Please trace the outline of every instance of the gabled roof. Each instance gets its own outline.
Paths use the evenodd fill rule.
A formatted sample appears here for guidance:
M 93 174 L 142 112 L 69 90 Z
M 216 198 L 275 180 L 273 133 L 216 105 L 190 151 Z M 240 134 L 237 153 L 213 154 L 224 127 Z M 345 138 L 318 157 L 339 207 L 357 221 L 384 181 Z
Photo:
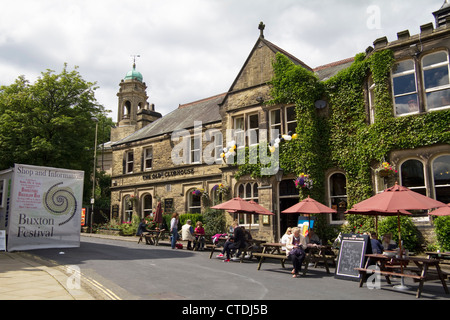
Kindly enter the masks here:
M 150 124 L 121 140 L 113 144 L 113 147 L 128 143 L 142 140 L 174 132 L 174 131 L 182 129 L 189 129 L 194 127 L 194 121 L 201 121 L 203 125 L 222 121 L 219 111 L 219 103 L 221 103 L 225 95 L 224 93 L 218 95 L 182 105 L 181 105 L 175 110 Z
M 294 64 L 299 65 L 306 69 L 310 71 L 312 71 L 314 70 L 302 61 L 286 51 L 267 40 L 263 38 L 262 37 L 262 41 L 275 53 L 277 53 L 279 52 L 286 56 L 287 58 L 291 60 Z

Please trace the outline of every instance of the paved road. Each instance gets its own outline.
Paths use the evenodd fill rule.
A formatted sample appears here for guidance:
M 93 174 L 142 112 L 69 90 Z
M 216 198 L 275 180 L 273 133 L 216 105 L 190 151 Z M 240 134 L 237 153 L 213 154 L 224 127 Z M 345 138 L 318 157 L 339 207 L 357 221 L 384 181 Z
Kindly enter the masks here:
M 335 279 L 333 274 L 327 275 L 324 268 L 310 269 L 305 277 L 293 279 L 289 273 L 290 269 L 282 269 L 278 261 L 264 263 L 262 269 L 257 271 L 257 262 L 235 263 L 237 262 L 224 263 L 218 259 L 209 259 L 209 252 L 193 252 L 185 250 L 173 250 L 167 246 L 151 246 L 134 242 L 82 237 L 81 248 L 36 250 L 32 252 L 44 259 L 63 265 L 75 265 L 79 267 L 82 274 L 95 281 L 121 299 L 128 300 L 165 300 L 169 299 L 202 301 L 207 300 L 230 300 L 234 301 L 251 300 L 296 300 L 309 299 L 332 300 L 380 300 L 384 299 L 407 300 L 416 300 L 415 295 L 416 284 L 407 280 L 407 284 L 414 289 L 406 292 L 397 292 L 383 280 L 379 290 L 370 290 L 365 287 L 359 288 L 357 282 Z M 432 299 L 448 300 L 449 296 L 444 294 L 442 286 L 437 282 L 425 283 L 421 300 Z

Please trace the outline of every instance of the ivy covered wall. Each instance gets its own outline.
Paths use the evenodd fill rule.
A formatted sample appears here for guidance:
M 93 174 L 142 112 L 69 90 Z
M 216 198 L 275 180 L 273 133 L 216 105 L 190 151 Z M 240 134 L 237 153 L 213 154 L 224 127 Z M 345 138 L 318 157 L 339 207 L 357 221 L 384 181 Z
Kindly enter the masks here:
M 281 168 L 286 172 L 298 175 L 303 172 L 309 174 L 314 181 L 314 187 L 310 190 L 300 190 L 300 199 L 306 198 L 307 193 L 320 202 L 324 202 L 325 194 L 325 175 L 327 170 L 335 168 L 345 171 L 347 182 L 348 207 L 373 195 L 372 176 L 372 165 L 388 158 L 391 150 L 410 149 L 442 143 L 450 144 L 450 109 L 400 117 L 394 117 L 390 83 L 390 72 L 394 63 L 393 51 L 385 50 L 368 55 L 358 53 L 353 64 L 327 81 L 321 82 L 316 75 L 293 63 L 282 54 L 277 54 L 273 65 L 274 76 L 271 82 L 272 88 L 271 95 L 273 99 L 268 103 L 272 105 L 287 104 L 295 104 L 297 116 L 297 139 L 281 143 L 279 151 Z M 371 125 L 367 119 L 366 84 L 370 73 L 375 84 L 375 122 Z M 247 174 L 258 175 L 258 165 L 241 165 L 237 176 Z M 328 114 L 318 113 L 315 107 L 315 100 L 324 99 L 328 102 Z M 349 220 L 349 227 L 360 223 L 356 217 Z

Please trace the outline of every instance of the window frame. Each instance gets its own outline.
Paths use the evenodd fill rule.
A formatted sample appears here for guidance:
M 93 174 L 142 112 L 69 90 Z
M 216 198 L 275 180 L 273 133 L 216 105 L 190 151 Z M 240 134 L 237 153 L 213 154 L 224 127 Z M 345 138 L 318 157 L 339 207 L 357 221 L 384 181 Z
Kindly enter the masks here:
M 235 188 L 237 196 L 247 201 L 254 200 L 257 204 L 259 201 L 259 194 L 258 190 L 259 186 L 257 182 L 247 181 L 249 182 L 243 182 L 238 184 Z M 251 214 L 234 214 L 235 220 L 238 220 L 240 225 L 256 227 L 260 225 L 260 220 L 259 215 Z M 247 193 L 248 187 L 250 187 L 250 197 Z M 243 193 L 241 196 L 240 188 L 243 187 Z
M 393 101 L 394 109 L 394 113 L 396 117 L 405 116 L 420 113 L 420 101 L 419 96 L 420 94 L 418 85 L 417 68 L 416 63 L 414 59 L 402 59 L 404 60 L 397 61 L 391 71 L 391 81 Z M 398 78 L 407 76 L 412 75 L 410 74 L 414 75 L 414 79 L 415 91 L 408 92 L 395 95 L 395 79 Z M 396 99 L 404 97 L 410 96 L 415 94 L 417 103 L 417 110 L 408 112 L 401 113 L 397 112 L 397 108 L 398 104 L 396 103 Z M 395 68 L 397 66 L 404 62 L 408 61 L 412 62 L 413 69 L 410 69 L 402 72 L 396 73 Z
M 144 160 L 143 158 L 144 166 L 144 171 L 147 171 L 152 170 L 153 166 L 153 148 L 151 147 L 144 149 Z M 147 161 L 149 161 L 150 159 L 151 164 L 149 167 Z M 149 157 L 148 151 L 150 151 L 150 155 Z
M 347 181 L 347 177 L 344 172 L 339 171 L 335 171 L 335 172 L 330 173 L 328 177 L 328 198 L 331 209 L 333 205 L 333 199 L 338 199 L 340 198 L 345 199 L 346 205 L 346 209 L 348 209 L 348 202 Z M 339 174 L 340 174 L 344 176 L 345 180 L 345 184 L 344 188 L 345 190 L 345 194 L 341 195 L 332 195 L 332 176 Z M 341 220 L 334 219 L 333 216 L 335 214 L 330 214 L 330 224 L 341 224 L 345 223 L 345 217 Z M 334 209 L 338 212 L 337 208 Z
M 125 174 L 129 174 L 133 173 L 134 169 L 134 151 L 132 150 L 130 150 L 125 152 Z M 131 155 L 131 160 L 130 158 Z
M 431 171 L 432 185 L 433 183 L 434 199 L 446 203 L 450 203 L 450 201 L 448 202 L 443 201 L 438 199 L 438 194 L 437 189 L 440 188 L 450 188 L 450 183 L 448 184 L 436 184 L 435 173 L 435 164 L 438 159 L 442 157 L 450 157 L 450 154 L 444 153 L 445 154 L 440 154 L 435 157 L 431 162 L 430 165 Z M 448 171 L 446 173 L 446 174 L 450 174 L 450 173 L 447 173 Z
M 449 55 L 446 50 L 438 50 L 440 51 L 431 52 L 424 55 L 421 59 L 421 73 L 423 81 L 423 86 L 422 84 L 424 96 L 425 106 L 426 111 L 433 111 L 442 110 L 450 108 L 450 101 L 445 105 L 439 107 L 433 108 L 429 108 L 430 102 L 429 104 L 428 94 L 434 93 L 447 90 L 450 90 L 450 64 Z M 426 78 L 425 73 L 427 71 L 443 67 L 443 66 L 447 66 L 448 83 L 444 85 L 440 85 L 430 88 L 426 88 Z M 424 66 L 424 60 L 429 57 L 433 55 L 437 55 L 441 53 L 445 53 L 446 57 L 446 61 L 441 62 L 426 66 Z

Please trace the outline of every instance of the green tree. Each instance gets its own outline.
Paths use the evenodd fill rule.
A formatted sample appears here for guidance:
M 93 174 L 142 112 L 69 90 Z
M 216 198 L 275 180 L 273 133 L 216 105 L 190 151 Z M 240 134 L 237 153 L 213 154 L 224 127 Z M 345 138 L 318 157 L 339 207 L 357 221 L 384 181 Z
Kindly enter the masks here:
M 82 170 L 85 172 L 85 182 L 89 182 L 93 167 L 93 153 L 95 129 L 96 124 L 91 118 L 95 116 L 102 121 L 107 122 L 104 109 L 96 100 L 94 93 L 97 88 L 95 83 L 85 81 L 75 67 L 71 72 L 65 64 L 61 73 L 56 75 L 52 69 L 42 73 L 35 83 L 31 83 L 21 75 L 12 85 L 0 87 L 0 169 L 5 169 L 17 163 Z M 90 191 L 86 184 L 85 191 Z M 102 140 L 107 139 L 102 135 Z

